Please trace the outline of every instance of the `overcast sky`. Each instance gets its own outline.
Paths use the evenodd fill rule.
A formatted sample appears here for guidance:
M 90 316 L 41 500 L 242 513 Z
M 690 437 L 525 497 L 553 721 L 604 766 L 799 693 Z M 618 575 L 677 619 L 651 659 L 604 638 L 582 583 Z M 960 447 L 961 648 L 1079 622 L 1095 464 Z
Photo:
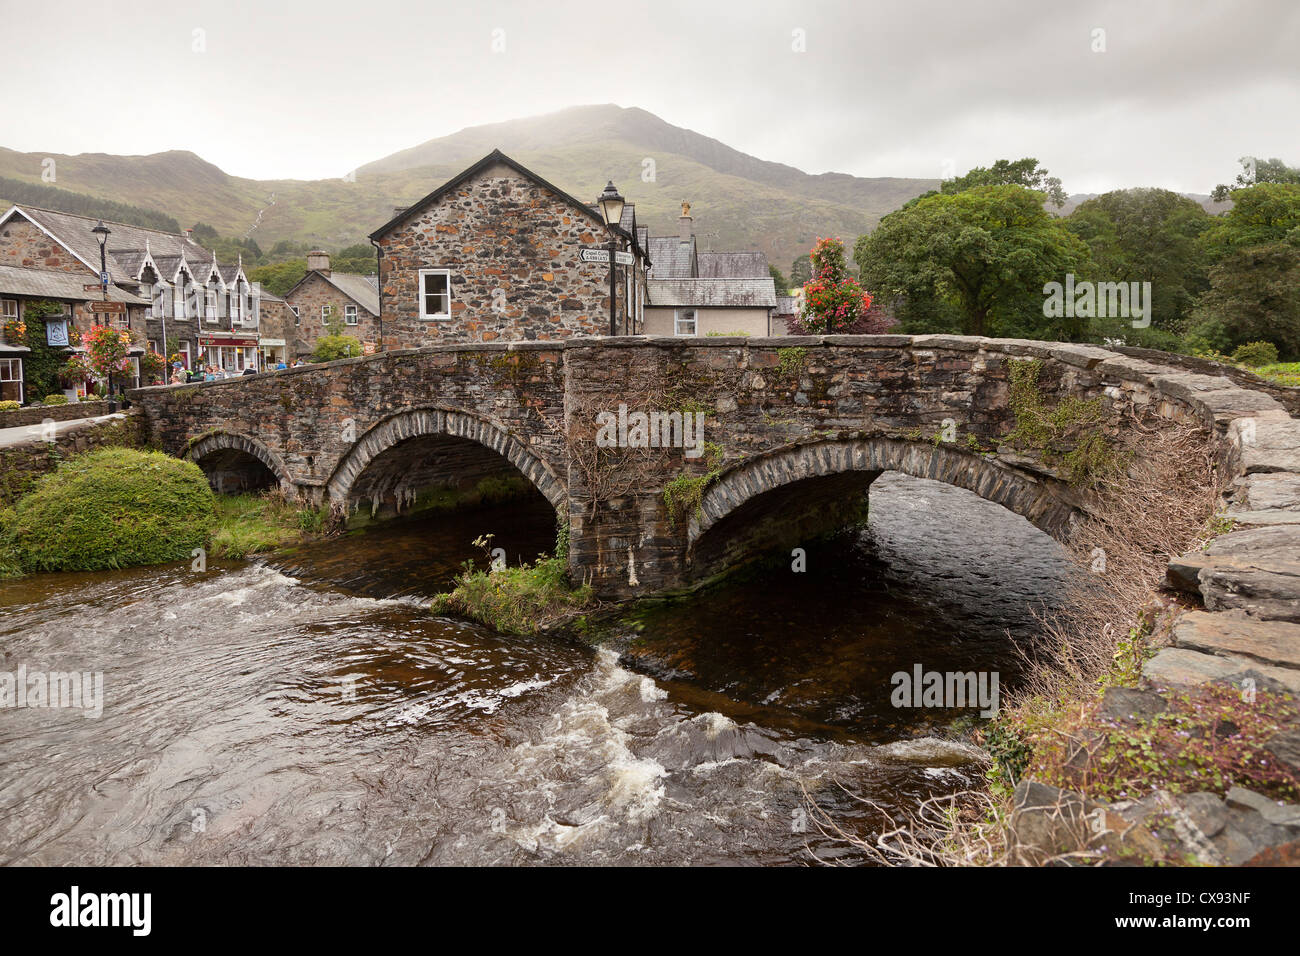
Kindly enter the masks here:
M 939 177 L 1005 157 L 1035 156 L 1074 193 L 1145 184 L 1201 193 L 1232 177 L 1240 155 L 1278 156 L 1300 164 L 1300 3 L 1295 0 L 1024 0 L 858 0 L 633 2 L 447 2 L 219 0 L 72 0 L 58 5 L 0 0 L 6 46 L 0 145 L 24 151 L 137 153 L 189 149 L 232 174 L 263 179 L 337 177 L 374 159 L 461 128 L 595 102 L 637 106 L 754 155 L 814 172 Z

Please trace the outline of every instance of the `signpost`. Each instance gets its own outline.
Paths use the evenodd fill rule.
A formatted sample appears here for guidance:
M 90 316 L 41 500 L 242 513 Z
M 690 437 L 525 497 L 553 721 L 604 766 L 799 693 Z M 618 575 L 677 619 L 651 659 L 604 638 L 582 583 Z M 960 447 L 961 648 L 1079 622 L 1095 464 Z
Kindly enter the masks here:
M 601 249 L 581 249 L 580 254 L 581 261 L 600 263 L 609 263 L 609 251 Z M 631 265 L 635 262 L 632 253 L 619 251 L 615 253 L 615 262 L 620 265 Z
M 98 301 L 93 301 L 89 303 L 91 312 L 97 314 L 101 313 L 110 314 L 125 314 L 127 310 L 126 303 L 122 302 L 113 302 L 102 300 Z

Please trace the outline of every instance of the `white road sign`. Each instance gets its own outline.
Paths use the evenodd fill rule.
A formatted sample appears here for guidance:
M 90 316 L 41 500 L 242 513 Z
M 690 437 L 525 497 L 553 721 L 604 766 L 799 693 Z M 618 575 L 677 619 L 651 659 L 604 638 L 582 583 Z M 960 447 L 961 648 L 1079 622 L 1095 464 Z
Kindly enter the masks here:
M 581 249 L 580 258 L 584 261 L 588 262 L 609 263 L 609 251 L 600 249 Z M 632 265 L 634 261 L 632 253 L 617 251 L 615 255 L 615 263 L 623 265 Z

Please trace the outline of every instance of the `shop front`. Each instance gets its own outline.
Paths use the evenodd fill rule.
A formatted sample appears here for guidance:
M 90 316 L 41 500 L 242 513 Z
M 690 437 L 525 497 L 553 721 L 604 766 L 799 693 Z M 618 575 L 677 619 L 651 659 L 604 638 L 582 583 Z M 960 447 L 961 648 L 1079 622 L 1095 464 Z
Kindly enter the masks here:
M 211 335 L 202 335 L 199 339 L 200 358 L 199 363 L 203 369 L 214 368 L 229 375 L 241 374 L 247 369 L 260 370 L 259 353 L 259 343 L 257 337 L 227 337 Z

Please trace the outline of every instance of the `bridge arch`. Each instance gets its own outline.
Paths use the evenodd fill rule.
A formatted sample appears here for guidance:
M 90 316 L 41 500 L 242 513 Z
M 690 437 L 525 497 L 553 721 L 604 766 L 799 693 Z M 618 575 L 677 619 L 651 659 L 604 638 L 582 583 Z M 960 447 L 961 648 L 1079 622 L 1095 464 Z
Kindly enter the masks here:
M 351 497 L 358 480 L 378 457 L 405 442 L 431 436 L 473 442 L 495 453 L 515 467 L 550 503 L 558 512 L 563 512 L 567 499 L 567 486 L 544 461 L 532 452 L 525 443 L 500 426 L 484 418 L 457 410 L 432 406 L 405 409 L 379 422 L 362 435 L 343 457 L 326 483 L 327 495 L 331 501 L 345 502 Z
M 203 436 L 188 447 L 183 456 L 197 464 L 208 475 L 209 480 L 218 491 L 233 490 L 237 491 L 266 486 L 268 482 L 259 473 L 258 464 L 268 472 L 274 483 L 286 490 L 292 490 L 294 485 L 287 469 L 280 457 L 261 441 L 239 433 L 218 431 Z
M 1020 515 L 1051 536 L 1063 541 L 1080 511 L 1079 502 L 1067 484 L 1021 471 L 997 459 L 942 445 L 883 438 L 826 441 L 788 446 L 737 464 L 709 486 L 687 528 L 687 561 L 698 575 L 726 562 L 717 542 L 709 540 L 754 519 L 763 500 L 791 496 L 790 505 L 801 488 L 819 490 L 808 517 L 828 530 L 838 518 L 833 499 L 864 492 L 881 472 L 890 471 L 940 481 L 969 490 Z M 779 500 L 768 511 L 780 510 Z M 812 526 L 805 521 L 804 532 Z

